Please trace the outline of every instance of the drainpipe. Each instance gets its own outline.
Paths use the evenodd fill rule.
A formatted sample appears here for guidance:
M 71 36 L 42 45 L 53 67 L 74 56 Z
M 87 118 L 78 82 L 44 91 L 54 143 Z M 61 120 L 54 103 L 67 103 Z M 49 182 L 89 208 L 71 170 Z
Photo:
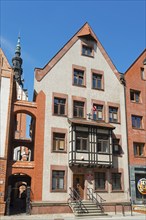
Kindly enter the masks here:
M 125 114 L 126 118 L 125 116 L 126 124 L 126 129 L 127 143 L 127 150 L 128 164 L 128 168 L 129 182 L 129 193 L 131 199 L 131 194 L 130 179 L 130 170 L 129 155 L 129 149 L 128 145 L 129 147 L 128 134 L 128 129 L 127 114 L 127 110 L 126 97 L 127 99 L 126 94 L 126 83 L 125 78 L 123 74 L 121 74 L 120 77 L 121 84 L 123 85 L 124 89 L 124 96 L 125 108 L 125 112 L 126 116 Z M 132 200 L 130 199 L 131 204 L 132 202 Z

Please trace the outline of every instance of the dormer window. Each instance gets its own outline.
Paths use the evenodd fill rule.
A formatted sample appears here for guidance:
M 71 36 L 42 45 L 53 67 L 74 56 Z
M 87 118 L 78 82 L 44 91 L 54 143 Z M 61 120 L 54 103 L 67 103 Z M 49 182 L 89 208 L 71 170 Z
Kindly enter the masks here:
M 86 56 L 93 57 L 94 53 L 93 55 L 93 47 L 87 44 L 82 44 L 82 53 L 81 51 L 82 55 Z

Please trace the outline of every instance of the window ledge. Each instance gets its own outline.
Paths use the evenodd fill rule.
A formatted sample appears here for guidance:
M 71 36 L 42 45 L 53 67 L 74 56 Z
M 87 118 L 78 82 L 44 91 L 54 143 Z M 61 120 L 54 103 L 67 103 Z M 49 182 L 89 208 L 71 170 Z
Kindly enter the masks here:
M 139 159 L 143 158 L 146 158 L 146 156 L 138 156 L 134 155 L 135 158 L 141 158 Z
M 146 129 L 142 128 L 138 128 L 132 127 L 132 129 L 137 130 L 145 131 L 144 130 Z
M 51 193 L 66 193 L 68 191 L 66 190 L 51 190 Z
M 109 120 L 109 123 L 116 124 L 122 124 L 119 122 L 110 122 Z
M 52 114 L 53 116 L 62 117 L 67 117 L 67 115 L 62 115 L 56 114 Z
M 123 193 L 125 191 L 123 190 L 112 190 L 111 193 Z
M 57 151 L 52 151 L 52 153 L 65 153 L 66 155 L 67 151 L 63 151 L 55 150 Z
M 87 55 L 82 53 L 81 55 L 86 57 L 93 58 L 95 57 L 92 55 Z
M 73 86 L 81 87 L 82 88 L 86 88 L 86 85 L 83 85 L 73 84 Z
M 142 102 L 138 102 L 132 101 L 130 100 L 132 104 L 144 104 Z
M 106 193 L 108 192 L 108 190 L 104 190 L 96 189 L 95 192 Z
M 100 88 L 102 89 L 96 88 L 94 88 L 92 87 L 93 90 L 104 91 L 104 89 Z

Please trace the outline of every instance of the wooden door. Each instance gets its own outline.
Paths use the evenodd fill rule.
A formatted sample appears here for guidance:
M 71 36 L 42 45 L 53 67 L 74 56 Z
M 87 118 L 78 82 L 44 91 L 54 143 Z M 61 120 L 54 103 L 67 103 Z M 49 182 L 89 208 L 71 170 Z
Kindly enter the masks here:
M 84 175 L 76 174 L 74 174 L 73 177 L 73 188 L 77 190 L 78 190 L 79 194 L 82 199 L 84 199 Z

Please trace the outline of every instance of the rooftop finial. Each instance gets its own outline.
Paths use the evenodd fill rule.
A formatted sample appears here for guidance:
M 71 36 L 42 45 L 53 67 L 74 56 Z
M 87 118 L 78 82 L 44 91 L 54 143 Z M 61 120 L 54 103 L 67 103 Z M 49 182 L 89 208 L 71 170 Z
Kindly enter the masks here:
M 21 51 L 20 40 L 20 33 L 19 33 L 18 37 L 17 46 L 16 44 L 15 54 L 19 54 L 19 57 L 21 55 Z

